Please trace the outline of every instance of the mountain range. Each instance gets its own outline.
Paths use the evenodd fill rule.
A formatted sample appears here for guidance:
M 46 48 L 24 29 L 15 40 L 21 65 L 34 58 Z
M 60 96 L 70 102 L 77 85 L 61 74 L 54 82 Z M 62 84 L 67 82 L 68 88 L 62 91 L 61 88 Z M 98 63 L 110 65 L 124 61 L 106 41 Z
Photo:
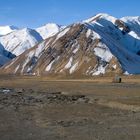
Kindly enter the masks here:
M 3 49 L 11 54 L 9 58 L 0 65 L 4 64 L 0 70 L 1 73 L 13 74 L 28 75 L 36 75 L 59 76 L 72 76 L 76 77 L 87 76 L 103 75 L 126 74 L 140 74 L 140 17 L 124 17 L 120 19 L 114 17 L 107 14 L 102 13 L 94 16 L 88 19 L 66 26 L 61 26 L 53 23 L 34 29 L 25 28 L 25 29 L 14 28 L 8 32 L 2 32 L 1 29 L 5 29 L 0 27 L 0 42 Z M 0 51 L 1 55 L 3 53 Z

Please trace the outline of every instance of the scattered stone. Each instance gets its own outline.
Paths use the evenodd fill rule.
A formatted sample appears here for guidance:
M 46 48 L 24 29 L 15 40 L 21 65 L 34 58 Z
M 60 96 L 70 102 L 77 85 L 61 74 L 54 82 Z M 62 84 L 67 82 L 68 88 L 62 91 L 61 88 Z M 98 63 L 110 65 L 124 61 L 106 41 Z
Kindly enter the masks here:
M 10 94 L 8 93 L 12 92 L 12 89 L 4 88 L 0 88 L 0 93 L 6 94 Z
M 25 90 L 21 88 L 16 88 L 15 91 L 17 93 L 23 93 Z
M 89 120 L 91 123 L 91 120 L 85 119 L 80 119 L 78 120 L 63 120 L 56 122 L 56 125 L 61 125 L 62 127 L 66 127 L 77 126 L 75 125 L 80 126 L 87 124 L 88 124 Z
M 6 94 L 3 94 L 1 96 L 0 105 L 12 106 L 16 107 L 22 105 L 26 105 L 30 106 L 40 104 L 71 104 L 76 103 L 74 104 L 84 103 L 88 103 L 89 101 L 89 99 L 84 95 L 65 95 L 60 92 L 44 93 L 46 92 L 41 93 L 41 92 L 36 95 L 30 93 L 31 90 L 26 90 L 26 93 L 24 89 L 20 88 L 16 88 L 17 89 L 5 89 L 1 90 Z M 12 94 L 7 94 L 9 92 Z M 34 92 L 33 90 L 32 92 Z

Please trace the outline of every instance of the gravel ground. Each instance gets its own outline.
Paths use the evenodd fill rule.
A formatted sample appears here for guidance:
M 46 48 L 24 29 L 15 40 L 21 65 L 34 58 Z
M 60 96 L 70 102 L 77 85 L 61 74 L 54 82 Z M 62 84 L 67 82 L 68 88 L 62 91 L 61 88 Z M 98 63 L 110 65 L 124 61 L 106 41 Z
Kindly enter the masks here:
M 109 84 L 81 82 L 60 82 L 36 81 L 32 82 L 29 80 L 14 81 L 12 85 L 7 78 L 6 81 L 1 81 L 0 86 L 1 86 L 0 91 L 0 140 L 140 140 L 140 85 L 135 83 Z

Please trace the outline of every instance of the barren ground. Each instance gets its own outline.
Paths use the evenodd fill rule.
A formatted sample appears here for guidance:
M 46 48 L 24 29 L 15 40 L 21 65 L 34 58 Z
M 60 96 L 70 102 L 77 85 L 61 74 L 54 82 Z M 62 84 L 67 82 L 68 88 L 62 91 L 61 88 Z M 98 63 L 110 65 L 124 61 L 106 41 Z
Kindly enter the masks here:
M 56 80 L 48 79 L 44 77 L 27 77 L 0 76 L 0 140 L 140 140 L 140 76 L 123 77 L 123 83 L 119 84 L 111 82 L 113 78 L 109 77 L 105 77 L 92 79 L 72 80 Z

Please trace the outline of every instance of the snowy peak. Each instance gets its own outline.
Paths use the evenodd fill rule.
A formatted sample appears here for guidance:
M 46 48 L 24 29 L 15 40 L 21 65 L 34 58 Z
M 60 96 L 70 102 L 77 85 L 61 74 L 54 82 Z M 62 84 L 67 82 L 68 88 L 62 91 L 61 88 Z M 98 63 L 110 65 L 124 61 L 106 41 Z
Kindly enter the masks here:
M 140 16 L 136 16 L 134 17 L 130 16 L 124 17 L 119 19 L 108 14 L 104 13 L 100 13 L 88 19 L 83 21 L 85 24 L 85 22 L 88 23 L 94 23 L 99 22 L 99 24 L 102 20 L 103 22 L 103 19 L 107 21 L 112 22 L 114 25 L 115 23 L 115 22 L 117 19 L 122 21 L 128 24 L 133 24 L 140 25 Z
M 28 38 L 29 40 L 27 41 L 35 41 L 39 42 L 42 41 L 42 38 L 39 33 L 32 29 L 28 28 L 24 28 L 24 29 L 19 30 L 14 34 L 18 34 L 19 38 L 21 34 L 22 37 L 20 37 L 24 39 Z M 30 42 L 33 46 L 35 44 L 33 44 Z M 30 38 L 32 39 L 29 39 Z
M 108 14 L 104 13 L 100 13 L 88 19 L 83 21 L 85 23 L 94 23 L 98 22 L 103 19 L 109 21 L 113 23 L 115 22 L 116 18 Z
M 140 25 L 140 16 L 130 17 L 132 16 L 126 16 L 128 17 L 124 17 L 120 19 L 124 21 L 124 22 L 131 23 L 135 23 L 136 25 L 136 23 Z
M 0 41 L 1 43 L 4 47 L 6 49 L 11 52 L 17 56 L 21 54 L 28 49 L 29 49 L 34 46 L 38 43 L 42 41 L 43 40 L 39 33 L 32 29 L 27 28 L 23 28 L 25 29 L 18 30 L 8 34 L 4 36 L 0 37 Z
M 54 23 L 49 23 L 45 25 L 36 29 L 37 32 L 41 34 L 39 35 L 41 35 L 43 39 L 45 39 L 54 35 L 59 32 L 63 27 L 64 29 L 64 26 L 61 26 Z
M 16 30 L 18 30 L 18 28 L 14 26 L 0 26 L 0 36 L 8 34 Z

